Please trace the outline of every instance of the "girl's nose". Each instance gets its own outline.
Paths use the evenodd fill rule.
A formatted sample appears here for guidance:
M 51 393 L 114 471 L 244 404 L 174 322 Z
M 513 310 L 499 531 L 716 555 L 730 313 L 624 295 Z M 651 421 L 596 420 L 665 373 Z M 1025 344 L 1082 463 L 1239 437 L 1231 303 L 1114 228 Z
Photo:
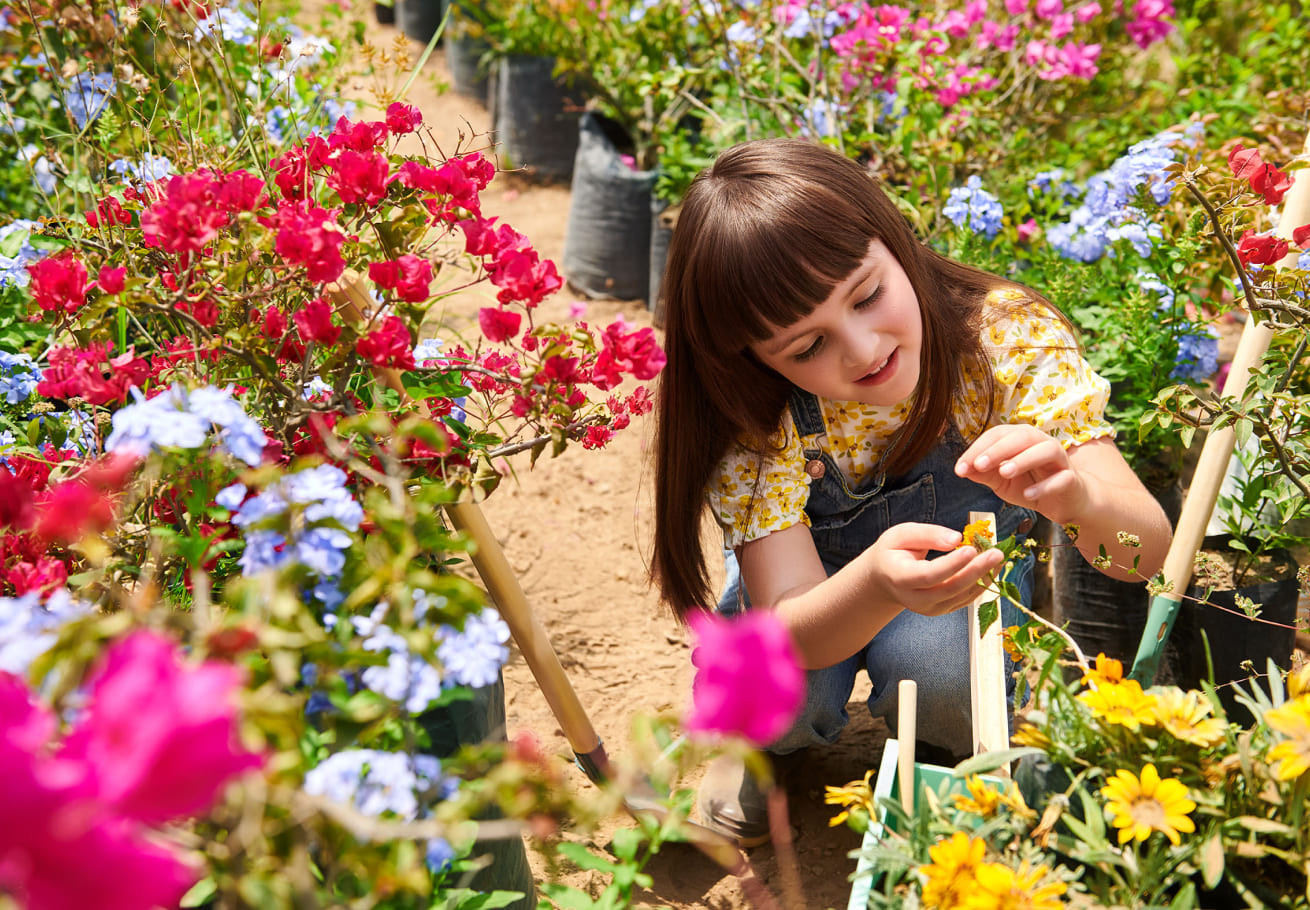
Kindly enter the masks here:
M 853 330 L 847 331 L 843 349 L 846 365 L 852 368 L 860 368 L 867 367 L 871 362 L 875 354 L 878 343 L 877 333 L 866 329 Z

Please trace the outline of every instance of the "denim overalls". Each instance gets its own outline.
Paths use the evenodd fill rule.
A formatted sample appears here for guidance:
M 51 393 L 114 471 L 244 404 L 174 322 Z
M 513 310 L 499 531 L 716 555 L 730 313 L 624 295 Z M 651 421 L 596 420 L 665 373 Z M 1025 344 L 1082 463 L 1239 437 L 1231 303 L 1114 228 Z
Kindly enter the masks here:
M 859 669 L 865 668 L 873 687 L 868 704 L 872 716 L 884 718 L 895 735 L 898 681 L 909 677 L 917 681 L 917 739 L 959 756 L 973 753 L 972 740 L 968 629 L 968 611 L 962 608 L 944 616 L 926 617 L 904 609 L 859 651 L 837 665 L 807 672 L 807 700 L 801 715 L 791 729 L 767 749 L 782 755 L 813 744 L 833 743 L 849 719 L 846 708 Z M 805 511 L 810 520 L 812 536 L 825 569 L 830 576 L 874 542 L 890 526 L 904 522 L 926 522 L 962 530 L 971 510 L 995 512 L 1000 540 L 1013 534 L 1021 538 L 1032 528 L 1035 512 L 1003 502 L 987 487 L 955 475 L 954 465 L 966 447 L 958 431 L 951 426 L 940 443 L 903 477 L 886 478 L 880 464 L 859 488 L 852 489 L 831 456 L 822 447 L 826 430 L 819 401 L 812 393 L 795 390 L 789 405 L 812 479 Z M 718 612 L 732 614 L 750 603 L 741 587 L 736 560 L 729 550 L 727 584 L 718 604 Z M 1012 566 L 1009 577 L 1027 604 L 1031 598 L 1033 556 Z M 1003 600 L 1002 623 L 1018 623 L 1018 611 Z

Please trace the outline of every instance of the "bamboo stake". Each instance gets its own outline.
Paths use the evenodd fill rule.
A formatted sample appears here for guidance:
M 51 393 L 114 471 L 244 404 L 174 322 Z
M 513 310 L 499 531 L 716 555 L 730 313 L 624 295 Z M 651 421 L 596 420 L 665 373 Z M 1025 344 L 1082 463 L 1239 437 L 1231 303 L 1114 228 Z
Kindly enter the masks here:
M 916 791 L 914 775 L 917 732 L 917 683 L 912 679 L 902 679 L 898 685 L 897 775 L 901 805 L 909 816 L 914 815 Z
M 1162 570 L 1165 591 L 1152 597 L 1145 627 L 1129 676 L 1144 685 L 1151 685 L 1192 575 L 1195 558 L 1202 545 L 1206 528 L 1214 509 L 1236 440 L 1235 430 L 1229 426 L 1207 433 Z M 1237 399 L 1244 394 L 1252 370 L 1265 356 L 1274 333 L 1268 322 L 1256 323 L 1253 314 L 1249 313 L 1220 398 Z M 1310 221 L 1310 168 L 1301 170 L 1285 198 L 1277 235 L 1290 240 L 1293 229 Z M 1288 268 L 1294 265 L 1299 253 L 1292 251 L 1276 267 Z M 1302 155 L 1310 155 L 1310 138 L 1309 134 Z
M 971 693 L 974 754 L 1009 748 L 1009 722 L 1005 680 L 1004 657 L 999 616 L 984 633 L 980 632 L 979 609 L 981 605 L 996 601 L 999 609 L 1000 591 L 994 580 L 969 606 Z M 986 519 L 992 540 L 996 539 L 997 529 L 995 515 L 989 512 L 970 512 L 970 523 Z M 1009 776 L 1008 762 L 995 772 Z

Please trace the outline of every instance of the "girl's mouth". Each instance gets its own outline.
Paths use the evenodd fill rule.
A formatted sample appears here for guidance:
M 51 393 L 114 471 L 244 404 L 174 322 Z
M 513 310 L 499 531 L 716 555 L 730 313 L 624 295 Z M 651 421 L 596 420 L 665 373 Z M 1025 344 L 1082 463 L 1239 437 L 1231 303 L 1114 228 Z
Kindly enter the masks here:
M 899 348 L 897 349 L 884 361 L 860 379 L 856 380 L 856 384 L 863 386 L 875 386 L 884 382 L 894 374 L 897 361 Z

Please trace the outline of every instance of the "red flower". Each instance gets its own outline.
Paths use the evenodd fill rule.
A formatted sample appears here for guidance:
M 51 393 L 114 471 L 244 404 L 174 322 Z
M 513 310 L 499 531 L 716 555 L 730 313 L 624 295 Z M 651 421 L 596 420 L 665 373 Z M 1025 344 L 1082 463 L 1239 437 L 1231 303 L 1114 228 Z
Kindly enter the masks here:
M 216 197 L 218 203 L 227 211 L 253 211 L 266 205 L 268 201 L 265 183 L 261 178 L 244 170 L 237 170 L 221 177 L 221 181 Z
M 1310 224 L 1306 224 L 1294 229 L 1292 237 L 1294 243 L 1300 248 L 1305 249 L 1310 242 Z
M 409 370 L 415 369 L 411 338 L 408 330 L 401 319 L 392 315 L 386 319 L 380 327 L 371 332 L 359 341 L 357 350 L 361 355 L 376 367 Z
M 501 308 L 485 307 L 479 310 L 478 317 L 479 325 L 483 334 L 490 342 L 502 342 L 517 335 L 521 322 L 521 315 Z
M 271 306 L 264 312 L 262 333 L 265 337 L 276 340 L 282 338 L 286 333 L 288 324 L 285 315 L 275 306 Z
M 16 595 L 20 596 L 34 591 L 47 594 L 66 585 L 67 581 L 67 568 L 63 562 L 56 558 L 44 556 L 37 556 L 28 561 L 20 561 L 4 571 L 4 578 L 13 588 Z
M 35 517 L 33 490 L 28 483 L 12 474 L 8 468 L 0 466 L 0 525 L 23 530 L 31 527 Z
M 652 329 L 645 328 L 625 334 L 623 322 L 615 322 L 606 328 L 602 338 L 602 349 L 594 364 L 592 381 L 597 387 L 605 390 L 616 387 L 621 381 L 623 373 L 630 373 L 640 380 L 653 379 L 666 364 L 666 356 L 656 340 Z
M 278 230 L 274 248 L 288 264 L 306 267 L 309 280 L 316 282 L 331 282 L 337 280 L 345 270 L 345 263 L 339 250 L 345 238 L 337 225 L 338 211 L 305 204 L 298 205 L 284 202 L 269 223 Z
M 157 246 L 174 253 L 199 252 L 212 242 L 221 228 L 229 222 L 229 216 L 220 205 L 217 196 L 222 184 L 210 171 L 203 169 L 190 174 L 174 176 L 167 181 L 162 199 L 142 213 L 141 222 L 144 243 L 148 246 Z
M 1263 161 L 1258 150 L 1245 148 L 1240 142 L 1229 155 L 1229 165 L 1235 176 L 1246 179 L 1253 190 L 1262 195 L 1267 205 L 1274 205 L 1280 203 L 1293 182 L 1290 176 L 1273 165 Z
M 403 254 L 399 259 L 369 264 L 369 276 L 378 286 L 389 289 L 394 289 L 401 300 L 412 302 L 423 302 L 430 296 L 430 286 L 433 276 L 431 262 L 411 254 Z
M 1287 254 L 1289 247 L 1288 241 L 1268 233 L 1258 234 L 1248 230 L 1242 234 L 1238 246 L 1238 256 L 1243 265 L 1277 263 Z
M 406 134 L 414 132 L 422 122 L 422 114 L 416 107 L 398 102 L 394 102 L 387 108 L 386 117 L 386 125 L 393 134 Z
M 531 309 L 564 284 L 551 260 L 540 260 L 534 249 L 507 251 L 502 250 L 488 271 L 491 282 L 501 289 L 496 298 L 502 303 L 521 302 Z
M 361 152 L 372 151 L 385 142 L 388 136 L 388 130 L 386 122 L 353 122 L 344 116 L 339 118 L 327 141 L 330 148 L 335 150 L 343 148 Z
M 274 175 L 273 180 L 285 199 L 293 201 L 303 199 L 308 181 L 308 168 L 304 149 L 297 147 L 271 160 L 270 168 Z
M 106 226 L 117 224 L 126 225 L 131 223 L 132 217 L 130 213 L 123 209 L 118 199 L 112 196 L 107 196 L 97 202 L 96 210 L 86 212 L 85 217 L 89 226 L 96 228 L 103 221 Z
M 293 320 L 305 342 L 316 342 L 329 347 L 336 343 L 341 333 L 341 328 L 332 323 L 332 308 L 323 297 L 313 299 L 294 314 Z
M 389 168 L 388 158 L 383 154 L 375 151 L 359 152 L 347 149 L 340 151 L 333 165 L 333 170 L 326 178 L 328 185 L 335 189 L 343 202 L 373 205 L 386 196 Z
M 111 501 L 105 493 L 95 489 L 80 477 L 55 485 L 36 502 L 38 513 L 35 533 L 38 538 L 47 541 L 73 544 L 89 534 L 102 532 L 114 524 L 114 515 Z
M 608 442 L 612 440 L 614 433 L 609 427 L 597 425 L 593 425 L 588 428 L 583 438 L 582 443 L 584 449 L 599 449 L 604 447 Z
M 28 265 L 27 269 L 31 277 L 30 292 L 34 301 L 45 311 L 73 313 L 85 304 L 88 285 L 86 267 L 70 253 L 65 252 L 54 256 L 50 256 Z
M 110 358 L 111 343 L 90 344 L 86 349 L 71 347 L 55 347 L 49 354 L 49 365 L 43 372 L 37 387 L 37 393 L 52 398 L 69 399 L 79 396 L 94 405 L 124 402 L 131 386 L 142 386 L 151 373 L 146 359 L 135 356 L 133 348 L 118 357 Z M 104 375 L 107 367 L 109 376 Z
M 110 294 L 118 294 L 124 289 L 125 283 L 126 267 L 113 268 L 108 266 L 103 266 L 98 273 L 97 283 L 103 293 Z

